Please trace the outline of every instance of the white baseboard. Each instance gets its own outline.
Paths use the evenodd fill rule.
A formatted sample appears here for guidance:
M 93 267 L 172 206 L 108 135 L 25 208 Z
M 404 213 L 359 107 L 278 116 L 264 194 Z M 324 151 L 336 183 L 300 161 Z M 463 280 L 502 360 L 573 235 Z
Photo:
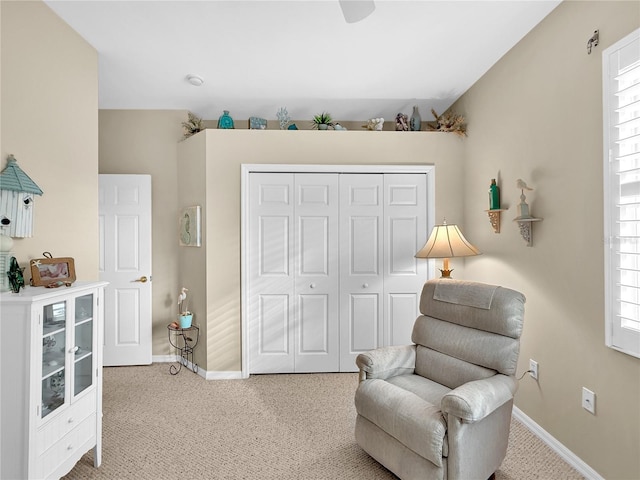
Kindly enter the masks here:
M 242 371 L 207 371 L 199 367 L 196 373 L 207 380 L 219 380 L 242 379 Z M 171 363 L 178 362 L 180 358 L 178 355 L 155 355 L 151 358 L 153 363 Z M 185 367 L 193 371 L 193 366 L 191 362 L 187 362 L 187 366 Z
M 152 358 L 152 362 L 155 363 L 169 363 L 176 362 L 179 356 L 175 355 L 153 355 Z
M 570 465 L 588 480 L 603 480 L 605 479 L 592 468 L 534 421 L 517 407 L 513 406 L 513 416 L 519 421 Z

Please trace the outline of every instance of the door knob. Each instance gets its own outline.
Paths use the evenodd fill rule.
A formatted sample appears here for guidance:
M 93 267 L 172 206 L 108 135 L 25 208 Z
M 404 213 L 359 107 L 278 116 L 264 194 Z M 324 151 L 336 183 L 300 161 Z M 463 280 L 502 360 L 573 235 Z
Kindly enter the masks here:
M 148 279 L 146 276 L 143 276 L 138 279 L 134 280 L 134 282 L 138 282 L 145 283 L 149 280 Z

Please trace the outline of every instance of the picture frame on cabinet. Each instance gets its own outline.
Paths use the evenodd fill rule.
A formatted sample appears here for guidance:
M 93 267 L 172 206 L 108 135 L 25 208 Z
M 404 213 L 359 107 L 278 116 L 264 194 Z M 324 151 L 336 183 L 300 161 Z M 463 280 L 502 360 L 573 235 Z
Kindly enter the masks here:
M 53 257 L 44 257 L 46 258 L 33 259 L 30 261 L 31 279 L 31 285 L 36 286 L 47 286 L 55 284 L 62 284 L 69 285 L 76 281 L 75 263 L 73 258 L 69 257 L 51 258 Z
M 180 246 L 201 247 L 201 206 L 191 206 L 185 208 L 180 212 L 179 225 L 179 242 Z

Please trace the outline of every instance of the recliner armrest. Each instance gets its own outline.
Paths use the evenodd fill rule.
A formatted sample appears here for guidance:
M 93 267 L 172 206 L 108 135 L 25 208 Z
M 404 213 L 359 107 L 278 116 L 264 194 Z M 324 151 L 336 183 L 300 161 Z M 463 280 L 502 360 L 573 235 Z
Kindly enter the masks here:
M 476 422 L 484 418 L 513 398 L 518 386 L 517 381 L 514 377 L 498 374 L 490 378 L 472 381 L 464 384 L 443 396 L 441 403 L 441 410 L 445 413 L 453 415 L 468 423 Z
M 410 374 L 414 373 L 416 356 L 416 345 L 404 345 L 402 346 L 396 346 L 384 347 L 369 351 L 358 355 L 356 359 L 356 364 L 360 370 L 360 380 L 377 378 L 378 379 L 386 379 L 393 376 Z

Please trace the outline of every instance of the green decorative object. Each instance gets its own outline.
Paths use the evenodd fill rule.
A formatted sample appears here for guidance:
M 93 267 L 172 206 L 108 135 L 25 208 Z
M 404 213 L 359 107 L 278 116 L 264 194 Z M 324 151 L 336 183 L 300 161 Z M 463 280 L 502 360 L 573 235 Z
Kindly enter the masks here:
M 496 179 L 492 179 L 491 184 L 489 190 L 489 210 L 496 210 L 500 209 L 500 190 L 496 183 Z
M 10 267 L 7 273 L 9 280 L 9 284 L 10 288 L 13 293 L 19 293 L 20 288 L 23 288 L 25 285 L 23 274 L 24 268 L 20 267 L 15 257 L 11 257 L 10 262 Z
M 312 122 L 312 128 L 322 130 L 326 130 L 334 125 L 333 120 L 331 116 L 327 111 L 322 113 L 314 116 Z
M 234 129 L 234 122 L 232 118 L 227 110 L 224 110 L 222 115 L 219 118 L 218 125 L 218 129 Z

